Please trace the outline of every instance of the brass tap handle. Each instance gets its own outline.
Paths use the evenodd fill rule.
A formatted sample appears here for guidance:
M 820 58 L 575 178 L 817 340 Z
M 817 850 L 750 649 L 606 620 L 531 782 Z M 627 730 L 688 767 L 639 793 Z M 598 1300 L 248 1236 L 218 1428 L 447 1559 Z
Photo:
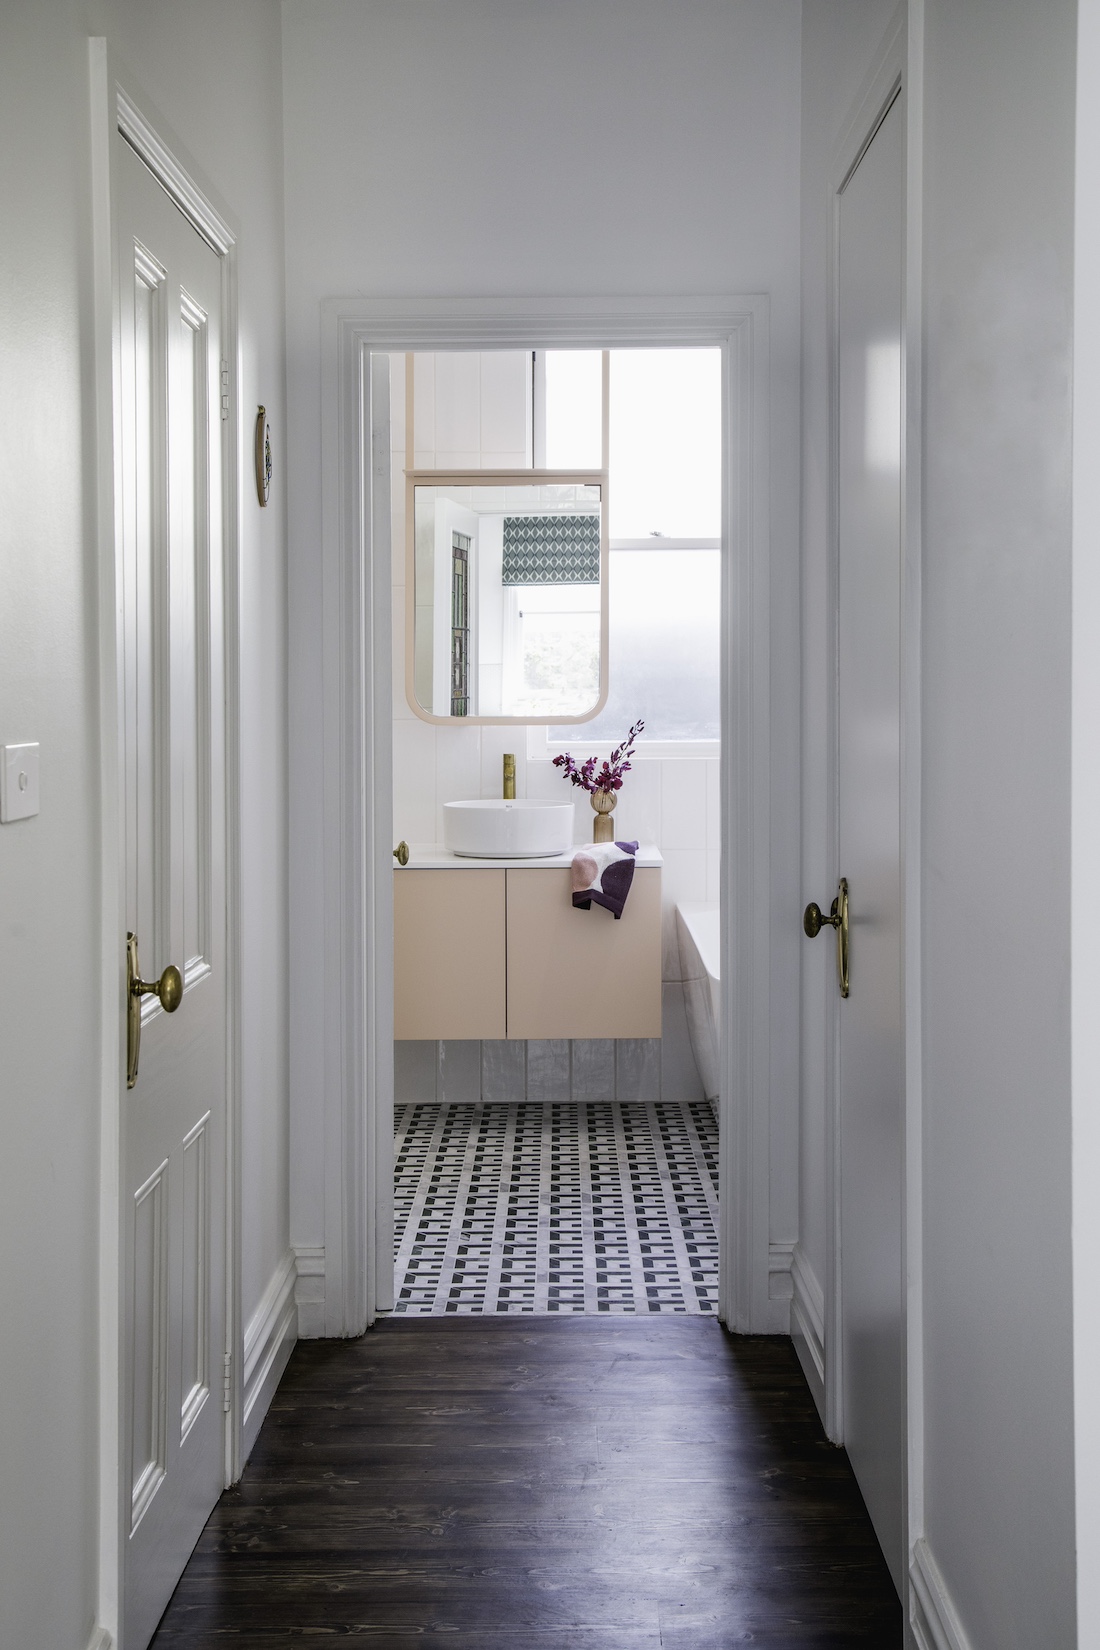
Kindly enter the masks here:
M 403 839 L 393 851 L 393 855 L 402 867 L 408 864 L 410 856 L 409 847 Z
M 516 759 L 514 753 L 505 753 L 503 757 L 503 781 L 502 796 L 504 800 L 514 800 L 516 796 Z
M 849 962 L 849 909 L 848 886 L 846 878 L 840 878 L 837 897 L 832 901 L 829 915 L 825 916 L 815 901 L 805 907 L 803 918 L 804 933 L 810 938 L 816 937 L 824 926 L 832 926 L 836 931 L 837 971 L 841 998 L 847 999 L 850 991 Z
M 183 980 L 178 968 L 169 964 L 155 983 L 141 980 L 137 938 L 131 931 L 127 936 L 127 1086 L 132 1089 L 137 1082 L 141 1032 L 141 998 L 147 994 L 155 994 L 166 1013 L 174 1013 L 179 1007 L 183 994 Z

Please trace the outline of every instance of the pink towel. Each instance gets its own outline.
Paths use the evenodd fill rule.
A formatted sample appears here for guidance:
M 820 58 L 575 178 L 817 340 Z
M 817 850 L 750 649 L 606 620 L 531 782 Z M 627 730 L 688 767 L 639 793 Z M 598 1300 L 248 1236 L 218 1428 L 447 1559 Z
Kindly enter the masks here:
M 603 906 L 612 912 L 616 920 L 620 918 L 632 883 L 638 842 L 589 843 L 575 851 L 572 863 L 572 902 L 576 909 L 589 910 L 593 902 Z

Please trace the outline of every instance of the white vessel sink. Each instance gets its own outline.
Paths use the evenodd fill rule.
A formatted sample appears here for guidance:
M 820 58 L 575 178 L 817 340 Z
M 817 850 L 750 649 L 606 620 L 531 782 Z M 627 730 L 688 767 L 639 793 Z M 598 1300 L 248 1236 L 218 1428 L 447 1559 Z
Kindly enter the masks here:
M 493 858 L 543 858 L 568 852 L 573 844 L 574 804 L 526 800 L 487 799 L 444 803 L 444 847 L 460 857 Z

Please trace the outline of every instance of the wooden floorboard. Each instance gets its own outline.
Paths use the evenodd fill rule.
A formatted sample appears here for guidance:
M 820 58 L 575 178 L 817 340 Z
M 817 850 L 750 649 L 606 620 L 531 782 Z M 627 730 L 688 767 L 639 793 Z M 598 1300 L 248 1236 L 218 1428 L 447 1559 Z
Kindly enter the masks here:
M 363 1639 L 375 1650 L 410 1650 L 437 1641 L 453 1650 L 724 1650 L 744 1645 L 773 1650 L 892 1650 L 902 1643 L 900 1607 L 845 1454 L 827 1443 L 789 1340 L 733 1337 L 710 1319 L 456 1319 L 388 1318 L 358 1341 L 298 1343 L 241 1483 L 221 1497 L 153 1640 L 156 1650 L 268 1650 L 337 1638 Z

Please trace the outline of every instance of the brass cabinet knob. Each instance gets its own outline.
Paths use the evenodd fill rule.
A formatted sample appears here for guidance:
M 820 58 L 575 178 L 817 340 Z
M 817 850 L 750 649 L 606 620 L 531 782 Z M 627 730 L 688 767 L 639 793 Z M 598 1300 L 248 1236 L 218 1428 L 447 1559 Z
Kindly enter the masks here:
M 401 866 L 407 865 L 409 861 L 410 855 L 408 845 L 403 839 L 393 851 L 393 855 Z
M 832 901 L 829 916 L 824 914 L 816 902 L 812 902 L 806 906 L 803 916 L 803 928 L 807 937 L 815 938 L 824 926 L 832 926 L 836 932 L 838 982 L 842 998 L 849 998 L 849 913 L 848 886 L 846 878 L 840 878 L 837 897 Z

